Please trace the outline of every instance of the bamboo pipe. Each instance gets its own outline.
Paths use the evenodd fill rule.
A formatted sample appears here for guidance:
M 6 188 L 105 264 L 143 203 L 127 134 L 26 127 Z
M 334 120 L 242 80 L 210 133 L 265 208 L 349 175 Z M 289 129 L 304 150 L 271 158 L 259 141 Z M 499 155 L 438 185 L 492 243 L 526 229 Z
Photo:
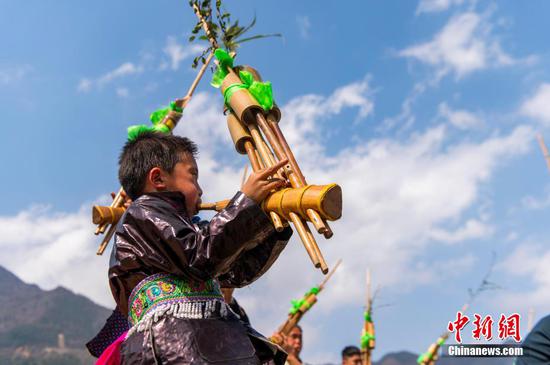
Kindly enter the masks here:
M 280 116 L 280 111 L 277 107 L 276 114 L 273 110 L 268 114 L 268 118 L 275 124 L 271 125 L 266 121 L 261 110 L 255 112 L 255 120 L 251 120 L 247 117 L 246 123 L 250 124 L 257 123 L 279 160 L 289 158 L 289 164 L 283 168 L 293 188 L 306 186 L 306 181 L 288 144 L 277 123 Z M 318 232 L 324 234 L 326 238 L 330 238 L 333 234 L 325 220 L 314 210 L 308 210 L 306 213 Z M 257 70 L 249 66 L 239 66 L 233 70 L 229 70 L 231 83 L 240 81 L 240 77 L 236 75 L 236 70 L 244 70 L 250 72 L 255 80 L 262 81 L 260 74 Z M 249 115 L 247 111 L 250 107 L 245 107 L 246 103 L 244 105 L 238 104 L 238 108 L 241 112 L 243 118 Z M 243 95 L 244 102 L 248 96 Z M 245 90 L 241 92 L 248 94 Z
M 550 171 L 550 157 L 549 152 L 544 142 L 543 136 L 539 133 L 536 135 L 539 145 L 548 168 Z
M 306 180 L 301 170 L 289 145 L 286 139 L 279 126 L 278 122 L 275 117 L 271 112 L 267 117 L 268 123 L 275 135 L 280 144 L 291 167 L 293 171 L 303 186 L 307 185 Z M 333 236 L 333 232 L 328 224 L 325 220 L 321 219 L 322 225 L 318 224 L 319 227 L 324 227 L 324 232 L 317 231 L 320 233 L 324 234 L 325 238 L 329 239 Z M 307 213 L 313 223 L 316 221 L 312 218 L 315 217 L 315 211 L 313 211 Z
M 250 141 L 246 141 L 244 144 L 245 149 L 251 163 L 253 171 L 257 171 L 261 169 L 260 162 L 259 164 L 257 152 L 254 147 L 252 143 Z
M 98 255 L 102 255 L 115 232 L 117 224 L 111 224 L 100 245 L 97 252 L 95 253 Z M 117 208 L 120 209 L 125 209 L 123 208 Z
M 251 141 L 254 140 L 250 134 L 246 129 L 246 128 L 233 113 L 230 113 L 227 118 L 227 125 L 236 150 L 242 154 L 247 154 L 255 172 L 259 171 L 261 168 L 255 152 L 255 148 Z M 284 228 L 283 221 L 277 213 L 271 210 L 269 213 L 276 231 L 281 232 Z
M 216 40 L 212 35 L 206 21 L 200 12 L 200 10 L 196 4 L 194 3 L 192 7 L 195 13 L 202 25 L 204 31 L 213 48 L 215 49 L 219 48 Z
M 262 131 L 268 140 L 279 160 L 286 159 L 288 158 L 272 128 L 270 127 L 262 113 L 256 113 L 256 121 Z M 307 214 L 309 218 L 319 233 L 324 234 L 327 230 L 325 223 L 317 212 L 311 209 L 308 209 Z M 305 186 L 305 184 L 296 174 L 289 163 L 284 169 L 292 186 L 296 188 Z
M 338 268 L 340 265 L 342 261 L 342 259 L 339 259 L 332 269 L 324 279 L 319 286 L 319 291 L 322 291 L 327 282 L 328 282 L 334 273 Z
M 117 208 L 121 206 L 122 206 L 124 200 L 123 197 L 124 192 L 122 187 L 121 187 L 113 199 L 111 203 L 110 208 Z M 110 223 L 99 224 L 94 234 L 97 235 L 104 233 L 109 224 Z
M 324 274 L 326 269 L 322 268 L 321 262 L 319 256 L 319 249 L 315 250 L 316 243 L 309 229 L 302 219 L 295 213 L 290 213 L 289 216 L 297 231 L 312 262 L 316 268 L 321 268 Z M 249 124 L 248 126 L 258 152 L 267 167 L 273 166 L 269 157 L 271 153 L 264 143 L 257 126 L 253 124 Z M 307 233 L 309 230 L 310 234 Z
M 289 313 L 287 320 L 280 326 L 277 332 L 282 334 L 287 335 L 293 327 L 295 327 L 308 310 L 309 311 L 313 305 L 317 302 L 317 295 L 323 290 L 325 285 L 330 279 L 341 263 L 342 261 L 340 258 L 333 268 L 324 279 L 318 287 L 319 291 L 317 294 L 312 293 L 308 293 L 304 298 L 305 302 L 299 309 L 293 313 Z

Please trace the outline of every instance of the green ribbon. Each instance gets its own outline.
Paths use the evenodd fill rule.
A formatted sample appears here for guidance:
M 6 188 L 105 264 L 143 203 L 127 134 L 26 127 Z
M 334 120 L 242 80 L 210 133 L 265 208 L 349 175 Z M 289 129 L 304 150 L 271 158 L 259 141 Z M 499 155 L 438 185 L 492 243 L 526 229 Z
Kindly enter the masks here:
M 273 105 L 273 95 L 271 82 L 262 82 L 256 81 L 251 73 L 246 71 L 240 71 L 239 76 L 242 82 L 241 84 L 237 83 L 231 85 L 224 90 L 224 102 L 229 108 L 231 97 L 237 90 L 248 89 L 251 95 L 264 110 L 268 111 L 272 109 Z
M 135 125 L 128 127 L 127 132 L 128 130 L 128 140 L 130 141 L 134 141 L 137 137 L 143 133 L 149 132 L 153 132 L 170 133 L 170 128 L 167 126 L 163 124 L 157 124 L 152 126 L 144 125 Z
M 304 297 L 298 300 L 291 300 L 291 304 L 292 306 L 290 310 L 289 309 L 289 314 L 293 315 L 300 311 L 300 307 L 301 309 L 304 305 L 306 306 L 306 310 L 310 308 L 312 306 L 306 300 L 306 298 L 310 295 L 317 295 L 320 291 L 321 290 L 317 287 L 312 287 L 304 296 Z
M 184 110 L 180 107 L 178 107 L 174 101 L 172 101 L 169 106 L 161 108 L 158 109 L 151 114 L 150 117 L 151 122 L 155 125 L 159 124 L 165 117 L 170 111 L 174 111 L 180 113 Z
M 367 323 L 368 322 L 372 323 L 372 320 L 371 313 L 367 311 L 365 311 L 364 314 L 364 319 Z
M 424 353 L 420 355 L 419 356 L 417 359 L 417 363 L 419 364 L 422 364 L 430 358 L 430 354 L 426 353 Z
M 367 348 L 370 341 L 371 340 L 375 340 L 375 336 L 372 334 L 368 332 L 365 332 L 361 337 L 361 344 L 362 348 Z
M 232 68 L 234 60 L 228 53 L 227 51 L 219 48 L 214 51 L 214 55 L 218 61 L 218 67 L 214 73 L 212 78 L 211 85 L 216 88 L 218 88 L 222 85 L 223 79 L 227 76 L 228 72 L 228 68 Z
M 429 352 L 425 352 L 418 357 L 417 362 L 419 364 L 421 364 L 430 360 L 433 358 L 433 354 Z M 436 343 L 437 343 L 438 346 L 440 346 L 444 344 L 446 340 L 446 338 L 439 338 Z

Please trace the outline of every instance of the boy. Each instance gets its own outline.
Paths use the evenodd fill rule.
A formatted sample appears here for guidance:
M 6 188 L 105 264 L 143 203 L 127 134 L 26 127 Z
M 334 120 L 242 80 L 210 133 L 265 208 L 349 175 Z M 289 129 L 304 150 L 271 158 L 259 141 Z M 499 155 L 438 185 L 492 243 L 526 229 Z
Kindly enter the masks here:
M 110 263 L 109 278 L 111 289 L 119 309 L 129 318 L 131 327 L 121 347 L 121 363 L 126 364 L 229 364 L 236 365 L 261 364 L 271 360 L 276 364 L 284 363 L 285 353 L 243 322 L 225 304 L 219 287 L 238 287 L 248 285 L 268 270 L 285 246 L 293 232 L 288 228 L 277 234 L 259 205 L 271 190 L 283 186 L 285 182 L 269 178 L 287 162 L 282 161 L 271 168 L 253 173 L 225 208 L 213 217 L 209 223 L 198 226 L 192 222 L 192 217 L 197 213 L 202 191 L 198 183 L 198 168 L 194 158 L 197 152 L 195 144 L 186 138 L 154 133 L 145 133 L 125 145 L 120 158 L 119 179 L 124 190 L 133 201 L 118 225 Z

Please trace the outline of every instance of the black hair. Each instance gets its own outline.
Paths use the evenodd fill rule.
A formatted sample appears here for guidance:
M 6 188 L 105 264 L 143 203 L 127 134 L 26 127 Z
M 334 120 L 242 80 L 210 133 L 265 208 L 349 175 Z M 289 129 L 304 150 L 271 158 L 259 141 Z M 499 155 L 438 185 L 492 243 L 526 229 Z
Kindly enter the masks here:
M 150 170 L 155 167 L 159 167 L 169 173 L 173 172 L 174 166 L 186 156 L 196 157 L 198 150 L 196 144 L 187 138 L 173 135 L 156 132 L 146 132 L 141 134 L 135 139 L 126 143 L 123 148 L 119 160 L 119 180 L 126 194 L 133 200 L 137 199 L 143 192 L 147 176 Z
M 358 347 L 354 346 L 346 346 L 342 351 L 342 357 L 343 359 L 356 355 L 360 355 L 361 353 L 360 349 Z

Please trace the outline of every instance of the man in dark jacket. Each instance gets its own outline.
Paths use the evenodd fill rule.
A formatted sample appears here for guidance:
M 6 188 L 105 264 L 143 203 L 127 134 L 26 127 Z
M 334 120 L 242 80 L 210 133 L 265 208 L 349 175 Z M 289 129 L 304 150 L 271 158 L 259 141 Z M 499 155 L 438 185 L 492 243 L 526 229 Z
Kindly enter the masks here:
M 237 317 L 224 301 L 219 287 L 242 287 L 250 284 L 268 270 L 285 246 L 292 233 L 290 229 L 277 233 L 259 205 L 272 189 L 282 186 L 284 182 L 269 178 L 287 162 L 283 161 L 270 168 L 254 173 L 224 208 L 206 225 L 195 225 L 191 219 L 197 212 L 202 191 L 198 183 L 198 170 L 194 157 L 197 147 L 186 138 L 154 133 L 146 133 L 125 145 L 120 158 L 119 178 L 124 189 L 133 202 L 121 219 L 117 228 L 109 272 L 111 290 L 121 312 L 129 318 L 131 327 L 121 349 L 122 364 L 216 364 L 251 365 L 272 361 L 276 364 L 284 363 L 285 353 Z
M 515 364 L 518 365 L 546 365 L 550 364 L 550 316 L 546 316 L 539 321 L 525 339 L 522 344 L 523 352 L 523 356 L 517 358 Z

